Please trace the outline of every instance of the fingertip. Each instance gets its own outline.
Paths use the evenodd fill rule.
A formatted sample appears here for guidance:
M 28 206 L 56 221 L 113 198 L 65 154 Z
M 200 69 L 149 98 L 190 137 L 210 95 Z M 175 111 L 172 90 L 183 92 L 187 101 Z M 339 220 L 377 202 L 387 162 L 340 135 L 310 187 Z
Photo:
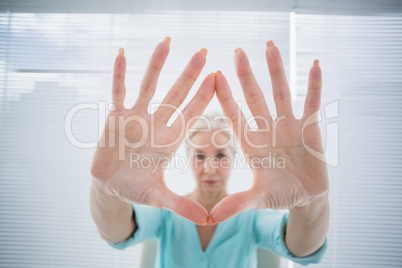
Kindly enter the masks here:
M 266 57 L 267 59 L 276 60 L 279 58 L 281 58 L 281 54 L 277 46 L 275 45 L 270 45 L 272 46 L 267 46 L 265 51 L 266 53 Z
M 272 40 L 271 40 L 267 42 L 266 51 L 265 49 L 266 59 L 269 61 L 271 61 L 280 57 L 279 49 L 278 49 L 276 45 L 275 46 Z
M 235 49 L 234 53 L 236 54 L 236 53 L 241 51 L 243 50 L 239 47 L 240 48 Z
M 218 81 L 218 79 L 221 74 L 222 74 L 220 70 L 216 71 L 214 74 L 215 80 L 215 84 L 217 87 L 218 84 L 219 79 Z
M 208 74 L 204 79 L 205 80 L 209 80 L 213 81 L 214 84 L 215 82 L 215 73 L 212 72 Z
M 215 78 L 215 73 L 209 73 L 204 79 L 199 89 L 200 90 L 203 92 L 210 92 L 210 94 L 204 95 L 207 96 L 207 99 L 212 98 L 215 90 L 216 81 Z M 210 95 L 211 94 L 211 97 Z
M 198 52 L 194 53 L 187 65 L 186 68 L 190 68 L 189 71 L 191 71 L 193 73 L 197 73 L 197 78 L 206 64 L 206 56 L 200 51 L 196 51 Z
M 213 81 L 214 87 L 216 87 L 216 77 L 215 73 L 211 73 L 210 76 Z
M 222 216 L 222 213 L 220 213 L 220 207 L 219 205 L 215 205 L 214 209 L 213 207 L 209 214 L 208 222 L 212 223 L 210 224 L 215 224 L 220 222 L 220 217 L 218 216 Z
M 153 53 L 152 57 L 156 57 L 157 58 L 166 60 L 167 57 L 170 51 L 170 37 L 165 37 L 165 39 L 161 42 L 157 44 Z
M 207 56 L 208 52 L 209 51 L 205 48 L 203 48 L 199 51 L 205 56 Z
M 126 65 L 126 59 L 124 55 L 124 49 L 120 47 L 119 52 L 115 60 L 114 67 L 114 72 L 118 74 L 119 77 L 123 71 L 124 74 Z
M 208 225 L 207 217 L 208 213 L 205 208 L 195 201 L 187 197 L 180 196 L 170 191 L 168 196 L 161 201 L 161 207 L 171 211 L 199 225 Z
M 215 79 L 215 84 L 219 83 L 218 82 L 219 75 L 220 77 L 222 74 L 220 70 L 218 70 L 214 73 Z
M 204 220 L 198 220 L 200 219 L 194 220 L 189 219 L 189 220 L 194 222 L 194 223 L 198 225 L 207 226 L 209 225 L 208 222 L 207 218 L 202 219 Z
M 319 61 L 317 58 L 315 61 L 314 59 L 313 65 L 310 70 L 310 74 L 311 78 L 321 80 L 322 78 L 321 69 L 319 65 Z
M 311 79 L 320 80 L 322 79 L 321 74 L 321 69 L 319 65 L 317 65 L 314 63 L 310 70 L 309 74 L 309 78 Z
M 165 43 L 169 45 L 171 44 L 171 38 L 168 36 L 167 35 L 163 41 L 163 43 Z
M 210 215 L 209 215 L 207 220 L 207 224 L 210 226 L 216 224 L 212 219 Z
M 125 54 L 124 56 L 125 52 L 124 54 L 125 51 L 123 47 L 119 48 L 118 54 L 117 54 L 115 62 L 118 63 L 124 62 L 125 58 Z
M 227 94 L 229 94 L 227 89 L 229 86 L 225 77 L 219 69 L 215 74 L 215 82 L 218 99 L 221 97 L 227 96 Z
M 210 81 L 214 83 L 215 83 L 215 73 L 212 72 L 210 73 L 204 77 L 203 82 L 206 81 Z
M 215 74 L 216 73 L 213 72 L 209 73 L 206 77 L 206 79 L 210 79 L 214 81 L 215 81 Z
M 219 223 L 224 221 L 225 219 L 220 218 L 219 215 L 221 214 L 214 212 L 212 211 L 214 210 L 212 210 L 208 218 L 208 225 L 211 226 Z
M 269 47 L 273 47 L 274 45 L 273 41 L 272 40 L 268 40 L 270 41 L 267 41 L 266 46 Z
M 238 48 L 235 50 L 234 57 L 234 62 L 236 66 L 239 64 L 241 64 L 245 56 L 247 59 L 247 55 L 246 55 L 245 51 L 240 48 Z

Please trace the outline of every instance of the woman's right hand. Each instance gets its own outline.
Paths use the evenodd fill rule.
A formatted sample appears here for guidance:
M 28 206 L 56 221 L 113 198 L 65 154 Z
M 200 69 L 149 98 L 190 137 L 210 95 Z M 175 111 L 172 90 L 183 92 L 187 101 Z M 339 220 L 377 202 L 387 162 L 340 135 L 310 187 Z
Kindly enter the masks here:
M 122 48 L 115 61 L 114 70 L 112 96 L 115 109 L 109 113 L 103 134 L 100 140 L 92 163 L 91 172 L 94 178 L 94 182 L 101 190 L 126 202 L 149 205 L 159 208 L 165 208 L 197 224 L 207 225 L 208 212 L 200 204 L 189 198 L 178 195 L 169 190 L 164 181 L 164 169 L 182 142 L 186 133 L 196 122 L 195 118 L 201 115 L 212 98 L 215 90 L 215 74 L 209 74 L 204 80 L 195 96 L 179 115 L 170 127 L 166 125 L 168 120 L 182 103 L 205 65 L 207 51 L 203 49 L 194 55 L 178 79 L 165 97 L 162 104 L 153 115 L 148 113 L 148 106 L 155 92 L 159 75 L 169 52 L 170 38 L 166 37 L 164 41 L 158 44 L 151 58 L 140 88 L 139 96 L 134 106 L 127 110 L 123 104 L 126 92 L 125 85 L 126 61 Z

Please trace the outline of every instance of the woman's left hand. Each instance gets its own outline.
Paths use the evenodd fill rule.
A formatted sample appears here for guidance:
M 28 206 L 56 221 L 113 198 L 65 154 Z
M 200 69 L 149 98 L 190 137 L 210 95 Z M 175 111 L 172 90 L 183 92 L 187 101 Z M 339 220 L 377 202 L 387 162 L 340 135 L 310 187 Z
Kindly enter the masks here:
M 321 71 L 316 60 L 309 73 L 308 90 L 304 110 L 304 116 L 300 119 L 296 119 L 293 114 L 291 104 L 291 96 L 279 50 L 272 42 L 268 42 L 266 56 L 271 79 L 277 114 L 277 119 L 272 118 L 264 98 L 264 93 L 257 83 L 252 71 L 245 52 L 240 49 L 236 51 L 234 58 L 237 75 L 240 81 L 247 104 L 258 126 L 258 131 L 252 131 L 239 107 L 232 96 L 230 88 L 224 75 L 218 72 L 216 79 L 216 90 L 218 98 L 224 113 L 232 124 L 233 129 L 253 171 L 254 177 L 253 186 L 249 190 L 233 194 L 226 197 L 213 208 L 210 214 L 211 220 L 216 223 L 222 222 L 235 215 L 249 209 L 271 208 L 276 209 L 288 209 L 307 206 L 316 201 L 327 197 L 329 190 L 329 184 L 326 163 L 312 155 L 311 151 L 324 154 L 318 122 L 322 82 Z

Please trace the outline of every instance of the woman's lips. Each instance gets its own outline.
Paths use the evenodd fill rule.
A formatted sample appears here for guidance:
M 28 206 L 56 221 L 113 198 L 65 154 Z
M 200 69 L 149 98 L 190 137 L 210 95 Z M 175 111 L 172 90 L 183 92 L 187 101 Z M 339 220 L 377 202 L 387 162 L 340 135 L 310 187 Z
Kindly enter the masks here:
M 214 184 L 218 182 L 218 181 L 207 180 L 202 182 L 209 184 Z

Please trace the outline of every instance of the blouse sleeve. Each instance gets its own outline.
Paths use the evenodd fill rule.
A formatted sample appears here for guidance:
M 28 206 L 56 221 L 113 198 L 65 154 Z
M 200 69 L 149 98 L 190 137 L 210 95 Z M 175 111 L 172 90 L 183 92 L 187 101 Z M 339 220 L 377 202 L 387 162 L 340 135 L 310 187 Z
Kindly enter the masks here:
M 161 230 L 163 226 L 164 222 L 164 210 L 144 205 L 132 204 L 133 210 L 134 210 L 137 227 L 136 231 L 130 237 L 123 241 L 117 243 L 113 243 L 106 241 L 109 245 L 117 249 L 122 250 L 126 248 L 150 239 L 155 238 L 159 238 L 161 235 Z
M 308 256 L 302 257 L 298 257 L 293 255 L 288 249 L 285 243 L 285 237 L 286 227 L 289 215 L 289 213 L 284 214 L 280 214 L 274 210 L 268 209 L 262 209 L 256 210 L 255 223 L 255 231 L 258 248 L 259 247 L 268 249 L 281 256 L 299 264 L 306 265 L 312 263 L 319 263 L 325 254 L 327 247 L 327 239 L 322 247 L 315 252 Z

